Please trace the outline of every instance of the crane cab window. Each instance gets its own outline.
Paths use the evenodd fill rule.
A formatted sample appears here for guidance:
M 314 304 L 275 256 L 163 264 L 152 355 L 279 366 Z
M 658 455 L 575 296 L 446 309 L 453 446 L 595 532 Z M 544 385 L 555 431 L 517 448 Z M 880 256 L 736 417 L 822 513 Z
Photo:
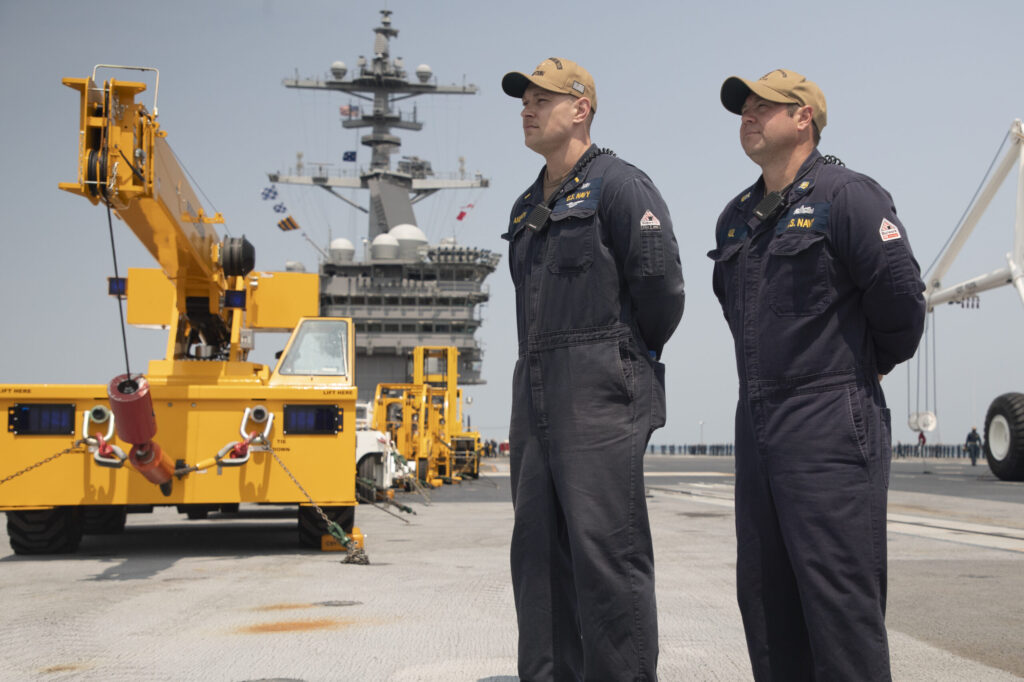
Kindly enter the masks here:
M 304 320 L 297 331 L 294 339 L 281 361 L 278 372 L 283 375 L 344 376 L 350 375 L 347 364 L 348 354 L 348 322 L 340 320 Z

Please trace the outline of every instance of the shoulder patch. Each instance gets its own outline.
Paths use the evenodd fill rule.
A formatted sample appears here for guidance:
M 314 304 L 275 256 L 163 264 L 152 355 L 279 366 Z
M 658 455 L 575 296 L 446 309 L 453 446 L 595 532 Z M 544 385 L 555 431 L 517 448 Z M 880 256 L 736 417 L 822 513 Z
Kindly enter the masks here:
M 640 221 L 640 226 L 641 230 L 661 230 L 661 222 L 648 208 L 645 212 Z
M 901 239 L 902 237 L 896 225 L 883 217 L 879 230 L 880 237 L 883 242 Z

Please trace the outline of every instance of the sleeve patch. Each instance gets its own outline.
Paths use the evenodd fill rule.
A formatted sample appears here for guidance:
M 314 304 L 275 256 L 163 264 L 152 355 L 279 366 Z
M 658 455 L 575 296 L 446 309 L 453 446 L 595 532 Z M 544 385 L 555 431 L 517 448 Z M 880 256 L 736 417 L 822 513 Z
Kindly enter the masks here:
M 641 230 L 661 230 L 661 222 L 648 208 L 643 215 L 640 221 L 640 226 Z
M 882 241 L 885 242 L 903 238 L 896 225 L 888 220 L 883 218 L 879 229 L 879 233 Z

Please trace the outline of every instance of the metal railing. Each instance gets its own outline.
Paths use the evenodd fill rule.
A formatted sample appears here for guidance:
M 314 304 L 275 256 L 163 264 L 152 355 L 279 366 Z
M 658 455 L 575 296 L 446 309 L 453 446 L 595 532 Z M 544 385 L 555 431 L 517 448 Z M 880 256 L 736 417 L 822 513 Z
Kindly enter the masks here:
M 955 459 L 965 459 L 970 457 L 962 444 L 931 444 L 921 445 L 913 443 L 894 443 L 892 447 L 893 458 L 905 459 L 910 458 Z M 649 444 L 647 454 L 670 455 L 697 455 L 734 456 L 734 443 L 688 444 L 659 444 Z M 984 458 L 983 449 L 979 454 L 979 458 Z
M 647 454 L 680 455 L 699 455 L 732 456 L 734 453 L 734 447 L 732 443 L 722 443 L 718 444 L 649 444 Z

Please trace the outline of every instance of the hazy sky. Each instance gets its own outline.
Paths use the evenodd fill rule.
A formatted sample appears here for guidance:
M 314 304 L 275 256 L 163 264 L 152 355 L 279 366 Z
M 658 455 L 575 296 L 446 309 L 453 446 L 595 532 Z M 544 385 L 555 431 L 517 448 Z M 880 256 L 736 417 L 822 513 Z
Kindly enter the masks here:
M 269 171 L 288 171 L 301 151 L 306 162 L 340 164 L 343 151 L 359 148 L 359 165 L 370 159 L 355 132 L 341 130 L 337 113 L 349 96 L 285 89 L 282 77 L 326 75 L 331 62 L 370 54 L 380 8 L 393 9 L 392 56 L 402 56 L 409 69 L 429 63 L 441 84 L 469 82 L 480 86 L 479 96 L 416 98 L 401 105 L 427 123 L 422 133 L 400 131 L 404 154 L 429 158 L 435 171 L 480 171 L 492 181 L 489 189 L 435 195 L 416 206 L 417 220 L 432 241 L 454 234 L 462 243 L 501 251 L 502 263 L 488 281 L 491 294 L 482 331 L 486 385 L 470 388 L 472 426 L 499 440 L 507 434 L 511 375 L 515 354 L 513 293 L 502 239 L 511 203 L 536 175 L 543 161 L 523 146 L 518 102 L 500 92 L 500 77 L 508 70 L 529 70 L 549 55 L 575 59 L 595 75 L 600 104 L 593 139 L 649 173 L 668 201 L 682 253 L 687 289 L 687 313 L 667 349 L 669 419 L 654 443 L 695 443 L 703 433 L 704 442 L 731 441 L 737 382 L 731 339 L 710 285 L 714 222 L 725 203 L 759 174 L 738 146 L 738 118 L 722 109 L 717 93 L 727 75 L 756 78 L 775 67 L 797 70 L 820 84 L 827 98 L 829 118 L 820 149 L 876 179 L 891 192 L 922 269 L 930 266 L 966 207 L 1014 119 L 1024 117 L 1018 45 L 1024 13 L 1020 0 L 963 2 L 733 3 L 596 2 L 560 5 L 471 2 L 206 1 L 70 2 L 0 0 L 0 86 L 6 97 L 0 130 L 5 207 L 2 220 L 0 382 L 102 383 L 124 370 L 116 305 L 104 292 L 112 267 L 104 209 L 57 189 L 58 182 L 76 179 L 78 95 L 61 85 L 61 77 L 86 77 L 97 62 L 159 67 L 159 119 L 171 145 L 214 210 L 224 213 L 230 233 L 255 243 L 259 270 L 281 269 L 292 259 L 315 271 L 318 254 L 298 233 L 280 233 L 271 204 L 260 199 Z M 936 388 L 939 429 L 929 440 L 960 442 L 973 423 L 981 427 L 988 404 L 998 393 L 1024 390 L 1020 347 L 1024 332 L 1024 307 L 1013 289 L 1005 287 L 982 295 L 980 310 L 943 306 L 934 316 L 937 377 L 923 375 L 900 365 L 883 383 L 893 414 L 895 440 L 910 440 L 906 412 L 935 407 L 931 395 Z M 331 236 L 360 242 L 366 231 L 365 216 L 322 191 L 278 185 L 281 200 L 313 241 L 325 246 Z M 1003 266 L 1013 238 L 1015 171 L 947 279 L 953 283 Z M 164 353 L 164 332 L 129 330 L 133 369 Z M 122 222 L 116 228 L 119 266 L 152 267 L 153 261 Z M 256 359 L 266 361 L 282 346 L 278 339 L 258 336 Z M 461 205 L 475 205 L 464 222 L 454 221 Z

